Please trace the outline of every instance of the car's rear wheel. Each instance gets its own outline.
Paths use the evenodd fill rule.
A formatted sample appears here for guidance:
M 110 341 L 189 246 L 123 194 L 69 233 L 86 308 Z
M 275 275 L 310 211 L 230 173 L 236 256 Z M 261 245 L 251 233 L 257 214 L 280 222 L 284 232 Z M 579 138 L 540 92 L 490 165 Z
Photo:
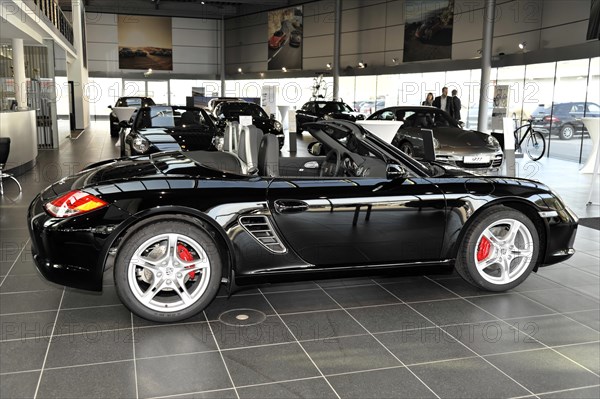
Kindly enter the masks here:
M 476 220 L 468 228 L 457 257 L 456 270 L 466 281 L 477 287 L 492 291 L 503 291 L 514 288 L 527 278 L 536 264 L 539 252 L 539 235 L 533 222 L 524 214 L 515 210 L 504 207 L 492 207 L 482 212 Z
M 575 130 L 574 126 L 573 126 L 569 124 L 564 124 L 561 128 L 559 132 L 559 138 L 562 140 L 569 140 L 574 136 Z
M 178 221 L 161 221 L 144 227 L 134 233 L 121 247 L 116 259 L 114 272 L 116 289 L 121 301 L 135 314 L 150 321 L 169 322 L 182 320 L 191 317 L 204 309 L 216 295 L 220 284 L 222 269 L 221 261 L 216 243 L 206 231 L 191 224 Z
M 399 149 L 406 154 L 411 157 L 415 156 L 414 155 L 414 149 L 413 145 L 409 142 L 407 141 L 405 141 L 401 143 Z

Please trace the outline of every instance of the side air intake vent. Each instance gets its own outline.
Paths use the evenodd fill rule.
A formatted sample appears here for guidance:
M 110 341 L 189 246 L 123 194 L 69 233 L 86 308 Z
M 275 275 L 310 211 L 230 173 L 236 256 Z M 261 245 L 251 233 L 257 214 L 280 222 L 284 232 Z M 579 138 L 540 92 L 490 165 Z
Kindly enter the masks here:
M 285 253 L 286 249 L 277 235 L 267 217 L 262 215 L 255 216 L 243 216 L 239 218 L 239 222 L 244 229 L 268 250 L 274 253 Z

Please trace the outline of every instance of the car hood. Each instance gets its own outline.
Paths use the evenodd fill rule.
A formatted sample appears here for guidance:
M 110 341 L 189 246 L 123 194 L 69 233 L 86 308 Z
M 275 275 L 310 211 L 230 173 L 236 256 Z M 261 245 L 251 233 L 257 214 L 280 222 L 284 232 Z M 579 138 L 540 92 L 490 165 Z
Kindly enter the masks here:
M 473 152 L 482 153 L 494 153 L 500 150 L 500 146 L 492 146 L 487 143 L 489 135 L 480 132 L 460 129 L 461 128 L 448 127 L 450 128 L 436 128 L 434 131 L 434 136 L 438 141 L 440 145 L 440 150 L 456 154 L 472 154 Z
M 72 190 L 78 190 L 110 185 L 112 192 L 130 191 L 137 186 L 140 190 L 153 188 L 148 186 L 148 182 L 159 180 L 164 181 L 165 177 L 182 177 L 207 178 L 228 176 L 228 174 L 201 165 L 190 159 L 180 152 L 162 152 L 146 156 L 142 156 L 103 161 L 93 164 L 76 174 L 64 178 L 48 187 L 42 194 L 42 199 L 47 200 L 66 193 Z

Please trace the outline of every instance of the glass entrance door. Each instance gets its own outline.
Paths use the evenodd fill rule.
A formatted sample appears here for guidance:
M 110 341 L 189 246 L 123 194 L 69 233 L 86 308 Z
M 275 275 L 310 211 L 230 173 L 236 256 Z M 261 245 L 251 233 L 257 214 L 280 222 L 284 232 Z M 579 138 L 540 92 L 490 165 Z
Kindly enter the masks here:
M 163 81 L 153 80 L 149 81 L 141 80 L 123 80 L 123 96 L 140 96 L 152 98 L 156 104 L 160 104 L 169 105 L 169 81 Z

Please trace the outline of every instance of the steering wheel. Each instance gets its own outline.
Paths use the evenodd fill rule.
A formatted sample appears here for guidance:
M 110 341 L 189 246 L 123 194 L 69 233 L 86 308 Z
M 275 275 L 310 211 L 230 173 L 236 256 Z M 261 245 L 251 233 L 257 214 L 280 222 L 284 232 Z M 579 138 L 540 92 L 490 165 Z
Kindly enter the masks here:
M 320 177 L 334 177 L 338 175 L 340 171 L 342 164 L 341 154 L 333 148 L 327 153 L 326 158 L 321 167 L 320 173 Z

